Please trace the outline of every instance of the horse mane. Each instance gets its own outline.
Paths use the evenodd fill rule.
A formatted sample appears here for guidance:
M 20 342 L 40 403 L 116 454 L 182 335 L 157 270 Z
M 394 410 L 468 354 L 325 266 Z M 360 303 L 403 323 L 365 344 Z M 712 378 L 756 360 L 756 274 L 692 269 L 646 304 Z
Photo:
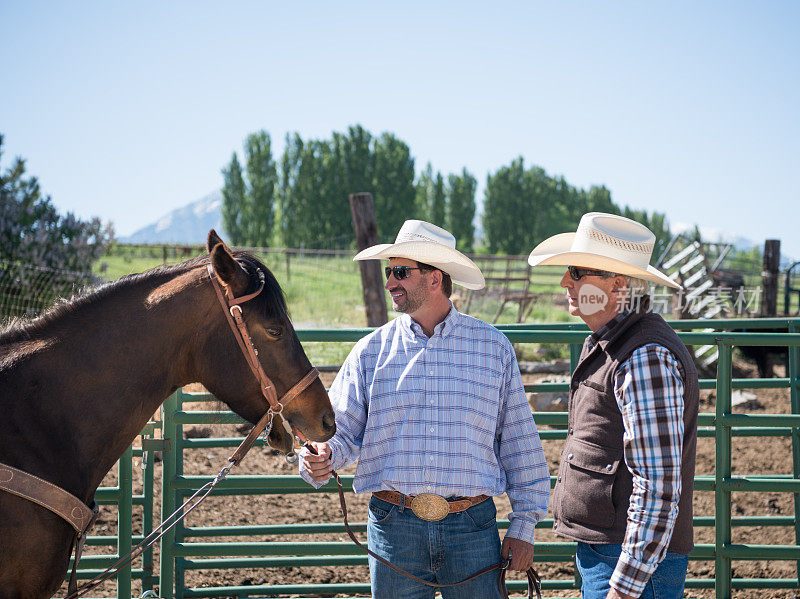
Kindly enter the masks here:
M 33 318 L 19 317 L 13 318 L 4 328 L 0 329 L 0 342 L 9 343 L 29 340 L 36 333 L 83 307 L 105 299 L 121 288 L 135 285 L 141 282 L 165 276 L 178 274 L 208 263 L 209 259 L 208 254 L 177 264 L 158 267 L 139 273 L 126 275 L 116 280 L 93 287 L 67 298 L 60 298 L 41 314 Z M 258 301 L 267 317 L 290 320 L 288 309 L 284 294 L 277 280 L 269 269 L 254 256 L 246 252 L 235 252 L 234 255 L 247 271 L 252 281 L 252 292 L 256 289 L 258 278 L 254 273 L 260 269 L 265 275 L 264 289 L 254 301 Z

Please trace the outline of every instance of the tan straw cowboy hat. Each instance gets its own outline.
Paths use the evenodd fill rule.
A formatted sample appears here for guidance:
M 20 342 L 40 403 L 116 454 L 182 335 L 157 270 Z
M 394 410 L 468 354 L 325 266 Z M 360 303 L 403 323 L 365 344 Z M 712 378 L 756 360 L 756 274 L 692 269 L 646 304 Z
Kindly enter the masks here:
M 648 228 L 633 220 L 620 216 L 606 213 L 592 212 L 583 216 L 575 233 L 564 233 L 553 236 L 538 244 L 529 255 L 528 262 L 533 266 L 555 265 L 576 266 L 608 271 L 619 274 L 635 277 L 677 289 L 681 289 L 680 285 L 653 267 L 649 265 L 655 242 L 655 236 Z
M 405 258 L 430 265 L 450 275 L 453 282 L 469 289 L 482 289 L 485 285 L 485 280 L 478 266 L 466 256 L 457 250 L 455 237 L 447 231 L 433 224 L 419 220 L 406 220 L 399 232 L 393 244 L 381 244 L 364 249 L 354 257 L 355 261 L 378 259 Z

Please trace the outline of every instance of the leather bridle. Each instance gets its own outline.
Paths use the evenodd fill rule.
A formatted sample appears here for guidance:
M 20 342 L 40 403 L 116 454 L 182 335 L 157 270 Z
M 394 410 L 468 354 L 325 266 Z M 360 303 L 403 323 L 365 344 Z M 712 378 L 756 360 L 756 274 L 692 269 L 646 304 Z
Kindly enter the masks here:
M 261 392 L 269 404 L 268 410 L 229 459 L 232 465 L 238 465 L 263 431 L 271 427 L 274 417 L 281 414 L 286 406 L 319 377 L 319 371 L 314 367 L 297 383 L 279 399 L 273 383 L 264 371 L 258 358 L 258 352 L 253 344 L 246 324 L 242 316 L 242 304 L 258 296 L 265 287 L 265 275 L 259 268 L 258 272 L 260 283 L 259 287 L 255 292 L 235 298 L 227 286 L 223 289 L 210 261 L 207 268 L 215 291 L 246 362 L 258 381 Z M 286 432 L 294 438 L 294 434 L 286 419 L 282 418 Z
M 258 296 L 265 287 L 265 274 L 258 269 L 260 284 L 255 292 L 235 298 L 227 286 L 223 289 L 210 262 L 207 268 L 214 289 L 246 362 L 258 381 L 261 392 L 269 404 L 267 411 L 232 455 L 228 458 L 229 462 L 212 481 L 200 488 L 141 542 L 128 553 L 97 576 L 80 587 L 76 588 L 76 569 L 82 547 L 91 524 L 86 527 L 80 536 L 68 592 L 66 599 L 76 599 L 98 585 L 144 552 L 146 548 L 153 545 L 203 501 L 219 482 L 225 478 L 233 467 L 239 464 L 263 431 L 271 427 L 274 416 L 282 414 L 284 408 L 319 377 L 319 372 L 313 367 L 305 376 L 279 399 L 274 384 L 264 371 L 258 358 L 258 354 L 242 316 L 242 304 Z M 41 499 L 38 503 L 60 515 L 51 501 Z M 282 417 L 287 433 L 294 439 L 293 432 L 286 419 Z

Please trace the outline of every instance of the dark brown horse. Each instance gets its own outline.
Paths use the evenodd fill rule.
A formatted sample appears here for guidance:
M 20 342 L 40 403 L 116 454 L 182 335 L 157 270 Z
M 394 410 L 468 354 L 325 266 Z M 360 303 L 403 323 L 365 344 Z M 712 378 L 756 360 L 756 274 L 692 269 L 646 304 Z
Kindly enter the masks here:
M 207 268 L 209 259 L 221 284 L 237 298 L 257 290 L 262 272 L 266 283 L 259 295 L 241 306 L 261 364 L 281 397 L 312 369 L 288 317 L 283 293 L 271 272 L 255 258 L 246 254 L 232 254 L 213 230 L 208 237 L 209 256 L 123 278 L 76 299 L 62 303 L 34 321 L 14 323 L 0 334 L 0 462 L 56 484 L 89 504 L 100 482 L 166 397 L 184 384 L 199 382 L 242 417 L 255 424 L 269 407 L 246 363 L 213 288 Z M 0 490 L 0 598 L 40 598 L 53 596 L 64 579 L 75 530 L 49 509 Z M 324 385 L 317 379 L 285 407 L 283 415 L 296 431 L 311 440 L 325 441 L 335 433 L 334 417 Z M 270 435 L 269 444 L 286 452 L 294 442 L 277 421 Z

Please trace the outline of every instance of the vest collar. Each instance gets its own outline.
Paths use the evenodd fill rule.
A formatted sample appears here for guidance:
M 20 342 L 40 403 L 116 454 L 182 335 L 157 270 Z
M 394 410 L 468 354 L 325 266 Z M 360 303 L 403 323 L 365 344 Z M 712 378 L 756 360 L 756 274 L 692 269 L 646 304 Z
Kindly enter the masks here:
M 586 363 L 592 357 L 601 351 L 605 352 L 608 346 L 624 336 L 628 329 L 650 312 L 650 298 L 648 294 L 640 297 L 635 306 L 620 313 L 600 329 L 587 337 L 579 364 L 573 374 L 573 378 L 582 364 Z

